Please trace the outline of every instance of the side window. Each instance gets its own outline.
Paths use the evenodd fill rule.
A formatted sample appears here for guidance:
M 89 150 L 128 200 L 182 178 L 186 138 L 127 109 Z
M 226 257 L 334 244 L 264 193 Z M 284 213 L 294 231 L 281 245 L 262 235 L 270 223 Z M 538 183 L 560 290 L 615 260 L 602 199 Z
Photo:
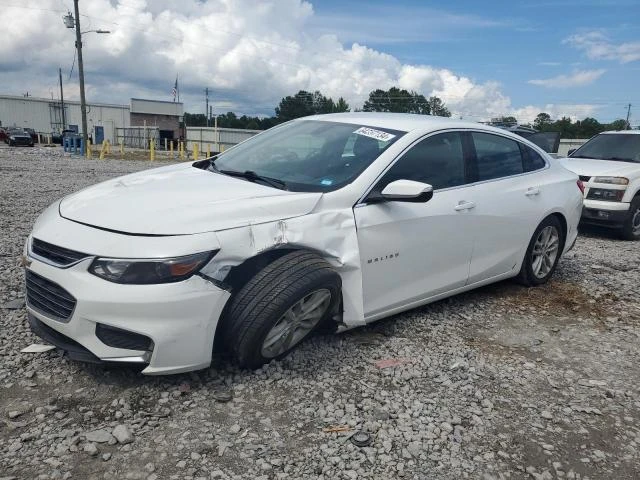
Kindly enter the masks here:
M 520 144 L 523 152 L 524 164 L 524 170 L 527 172 L 538 170 L 544 168 L 546 164 L 545 160 L 542 158 L 540 154 L 530 147 L 524 144 Z
M 380 184 L 382 188 L 392 181 L 402 179 L 413 180 L 431 184 L 435 190 L 465 184 L 465 166 L 461 134 L 457 132 L 450 132 L 436 135 L 425 139 L 414 146 L 399 159 L 384 176 Z
M 478 180 L 480 181 L 494 179 L 524 173 L 523 161 L 518 142 L 505 137 L 491 134 L 473 132 L 472 136 L 474 143 L 476 152 Z

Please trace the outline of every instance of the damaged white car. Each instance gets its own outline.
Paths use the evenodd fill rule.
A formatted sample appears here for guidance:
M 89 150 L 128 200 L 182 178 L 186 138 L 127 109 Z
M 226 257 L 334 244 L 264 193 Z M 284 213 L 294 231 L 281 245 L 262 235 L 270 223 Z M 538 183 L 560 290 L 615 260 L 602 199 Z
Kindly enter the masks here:
M 551 278 L 560 256 L 574 244 L 582 206 L 581 182 L 532 143 L 506 131 L 474 123 L 419 115 L 355 113 L 307 117 L 273 128 L 214 158 L 164 167 L 111 180 L 67 196 L 42 212 L 25 246 L 27 309 L 32 330 L 76 360 L 141 363 L 145 374 L 176 373 L 208 367 L 215 348 L 226 349 L 240 366 L 254 368 L 286 354 L 322 324 L 344 330 L 504 278 L 517 277 L 527 285 L 539 285 Z

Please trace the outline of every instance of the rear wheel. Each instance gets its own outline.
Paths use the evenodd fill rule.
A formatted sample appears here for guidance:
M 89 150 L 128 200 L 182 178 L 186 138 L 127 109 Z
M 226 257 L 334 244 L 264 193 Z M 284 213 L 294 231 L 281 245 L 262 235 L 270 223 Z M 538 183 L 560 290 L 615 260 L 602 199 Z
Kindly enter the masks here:
M 640 240 L 640 196 L 636 196 L 631 202 L 628 215 L 623 225 L 621 233 L 622 238 L 626 240 Z
M 545 283 L 550 279 L 554 272 L 562 252 L 564 244 L 564 235 L 562 227 L 559 220 L 554 216 L 548 217 L 538 226 L 531 239 L 518 276 L 518 281 L 523 284 L 529 286 L 537 286 Z
M 249 368 L 257 368 L 273 359 L 283 357 L 306 338 L 332 315 L 340 299 L 341 281 L 340 277 L 324 259 L 310 252 L 296 251 L 283 256 L 268 265 L 251 279 L 232 299 L 223 320 L 222 334 L 225 345 L 238 365 Z

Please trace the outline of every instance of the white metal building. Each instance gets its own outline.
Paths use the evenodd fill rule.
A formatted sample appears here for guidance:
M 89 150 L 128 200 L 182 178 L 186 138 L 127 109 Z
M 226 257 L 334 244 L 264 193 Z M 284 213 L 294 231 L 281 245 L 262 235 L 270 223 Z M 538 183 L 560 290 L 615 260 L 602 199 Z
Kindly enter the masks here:
M 12 126 L 33 128 L 37 132 L 46 134 L 62 130 L 62 110 L 60 101 L 44 98 L 0 95 L 0 122 L 3 127 Z M 88 134 L 95 139 L 97 133 L 105 139 L 114 140 L 115 128 L 130 126 L 129 106 L 98 103 L 87 103 L 87 112 Z M 81 131 L 81 118 L 80 101 L 64 101 L 66 128 L 77 129 Z

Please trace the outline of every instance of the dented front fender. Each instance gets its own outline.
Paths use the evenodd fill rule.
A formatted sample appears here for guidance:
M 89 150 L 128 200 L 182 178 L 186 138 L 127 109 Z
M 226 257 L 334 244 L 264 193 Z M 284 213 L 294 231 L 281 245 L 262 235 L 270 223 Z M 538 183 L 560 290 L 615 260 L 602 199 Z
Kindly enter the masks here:
M 323 211 L 280 221 L 257 224 L 216 232 L 220 245 L 220 250 L 212 262 L 203 269 L 202 273 L 218 281 L 223 281 L 232 268 L 261 253 L 276 248 L 289 247 L 313 250 L 329 262 L 341 276 L 343 300 L 343 323 L 349 328 L 365 324 L 364 317 L 361 266 L 356 229 L 352 208 Z

